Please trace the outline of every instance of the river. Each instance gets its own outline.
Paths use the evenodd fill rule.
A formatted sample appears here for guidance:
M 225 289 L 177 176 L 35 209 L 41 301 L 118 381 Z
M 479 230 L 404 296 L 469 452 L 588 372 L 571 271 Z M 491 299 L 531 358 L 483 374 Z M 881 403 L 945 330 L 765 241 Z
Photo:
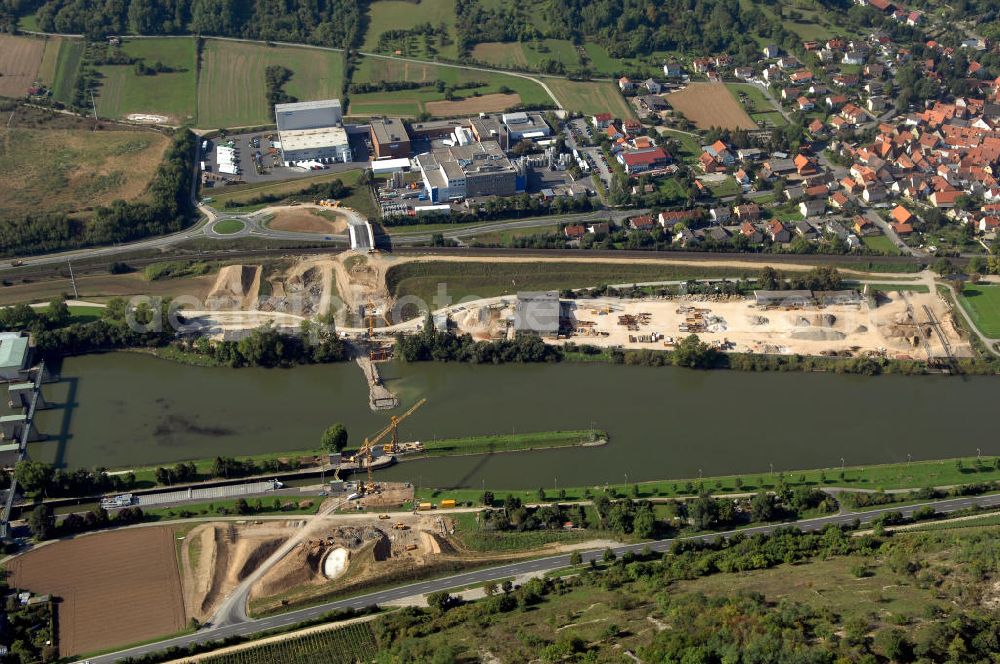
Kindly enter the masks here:
M 409 365 L 398 363 L 380 365 L 390 387 L 402 397 L 404 408 L 422 396 L 429 401 L 400 427 L 403 441 L 481 434 L 596 427 L 609 431 L 609 446 L 411 461 L 380 473 L 381 477 L 442 487 L 487 485 L 512 489 L 614 483 L 633 481 L 729 473 L 755 474 L 769 470 L 840 466 L 842 456 L 848 465 L 904 461 L 976 454 L 1000 454 L 994 409 L 1000 395 L 1000 379 L 936 376 L 872 378 L 814 373 L 752 373 L 578 364 L 482 366 L 433 363 Z M 129 352 L 66 358 L 61 368 L 61 381 L 44 385 L 43 394 L 55 407 L 39 413 L 38 426 L 50 439 L 30 445 L 31 457 L 70 467 L 129 467 L 224 455 L 316 448 L 322 431 L 332 422 L 344 422 L 354 443 L 385 426 L 389 414 L 370 412 L 362 374 L 354 363 L 299 367 L 291 370 L 199 368 Z

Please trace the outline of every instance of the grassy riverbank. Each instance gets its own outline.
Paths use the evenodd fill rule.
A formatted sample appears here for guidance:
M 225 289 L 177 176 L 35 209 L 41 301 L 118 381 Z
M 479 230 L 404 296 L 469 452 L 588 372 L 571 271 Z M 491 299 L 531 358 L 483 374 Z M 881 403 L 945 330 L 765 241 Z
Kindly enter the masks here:
M 479 436 L 423 441 L 424 452 L 406 456 L 402 459 L 444 456 L 453 456 L 534 450 L 565 447 L 600 445 L 607 443 L 608 436 L 605 431 L 587 429 L 583 430 L 543 432 Z
M 837 468 L 783 471 L 644 482 L 625 484 L 621 483 L 588 487 L 543 487 L 546 499 L 567 501 L 586 500 L 606 487 L 626 496 L 646 498 L 688 496 L 703 490 L 718 494 L 754 492 L 763 489 L 773 489 L 783 480 L 788 487 L 841 487 L 852 490 L 889 490 L 947 486 L 1000 480 L 1000 457 L 963 457 L 943 460 Z M 450 498 L 460 502 L 478 503 L 482 494 L 482 489 L 462 489 L 448 490 L 420 488 L 417 499 L 437 501 Z M 499 500 L 508 494 L 527 497 L 534 501 L 538 498 L 538 490 L 521 490 L 511 491 L 500 488 L 487 487 Z

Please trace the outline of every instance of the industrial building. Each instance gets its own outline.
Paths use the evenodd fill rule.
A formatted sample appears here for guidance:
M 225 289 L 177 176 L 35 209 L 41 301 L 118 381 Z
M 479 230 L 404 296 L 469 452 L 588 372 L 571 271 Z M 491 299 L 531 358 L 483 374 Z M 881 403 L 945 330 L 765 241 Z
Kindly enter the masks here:
M 275 105 L 275 114 L 283 158 L 287 165 L 305 161 L 315 161 L 323 163 L 352 161 L 353 157 L 347 133 L 342 124 L 343 115 L 339 100 L 333 99 Z
M 23 381 L 30 364 L 31 350 L 28 337 L 16 332 L 0 332 L 0 381 Z
M 472 143 L 436 149 L 415 158 L 420 170 L 425 189 L 431 202 L 437 203 L 489 195 L 506 196 L 525 191 L 526 177 L 522 168 L 512 163 L 498 143 L 491 142 Z
M 518 292 L 514 312 L 514 329 L 516 334 L 538 336 L 552 338 L 557 336 L 560 328 L 561 306 L 557 291 L 539 291 L 537 292 Z
M 540 113 L 517 112 L 504 114 L 501 117 L 502 122 L 508 131 L 511 141 L 533 140 L 551 135 L 551 129 Z
M 410 157 L 411 152 L 410 138 L 401 119 L 397 118 L 373 118 L 370 123 L 370 131 L 373 148 L 377 159 Z

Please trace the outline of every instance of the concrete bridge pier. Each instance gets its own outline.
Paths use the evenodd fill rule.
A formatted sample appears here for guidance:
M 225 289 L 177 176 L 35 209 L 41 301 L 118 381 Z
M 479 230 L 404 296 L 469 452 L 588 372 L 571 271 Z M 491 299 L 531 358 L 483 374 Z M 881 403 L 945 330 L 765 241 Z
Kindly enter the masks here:
M 28 429 L 27 441 L 32 442 L 43 439 L 25 414 L 20 415 L 14 415 L 0 416 L 0 432 L 5 440 L 20 441 L 24 433 L 26 426 Z
M 29 409 L 35 389 L 35 384 L 31 382 L 22 383 L 12 384 L 8 387 L 9 403 L 10 407 L 16 409 Z M 48 407 L 39 388 L 36 409 L 44 409 Z

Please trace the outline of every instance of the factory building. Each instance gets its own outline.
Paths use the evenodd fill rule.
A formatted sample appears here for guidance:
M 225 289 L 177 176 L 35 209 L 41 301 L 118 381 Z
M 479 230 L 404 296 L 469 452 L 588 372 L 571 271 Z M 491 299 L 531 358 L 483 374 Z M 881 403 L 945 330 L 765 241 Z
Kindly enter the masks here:
M 425 189 L 432 203 L 437 203 L 490 195 L 507 196 L 524 191 L 526 182 L 524 171 L 510 161 L 496 142 L 473 143 L 436 149 L 417 156 L 416 161 L 421 173 Z
M 373 148 L 377 159 L 410 157 L 411 151 L 410 138 L 402 121 L 398 118 L 372 118 L 370 125 L 370 131 Z
M 540 113 L 516 112 L 501 115 L 501 120 L 508 131 L 512 142 L 523 140 L 533 140 L 546 137 L 551 134 L 551 129 Z
M 337 162 L 351 162 L 353 158 L 347 133 L 342 124 L 343 115 L 339 100 L 333 99 L 275 105 L 275 114 L 283 158 L 286 163 L 295 163 L 307 161 L 315 161 L 324 163 Z

